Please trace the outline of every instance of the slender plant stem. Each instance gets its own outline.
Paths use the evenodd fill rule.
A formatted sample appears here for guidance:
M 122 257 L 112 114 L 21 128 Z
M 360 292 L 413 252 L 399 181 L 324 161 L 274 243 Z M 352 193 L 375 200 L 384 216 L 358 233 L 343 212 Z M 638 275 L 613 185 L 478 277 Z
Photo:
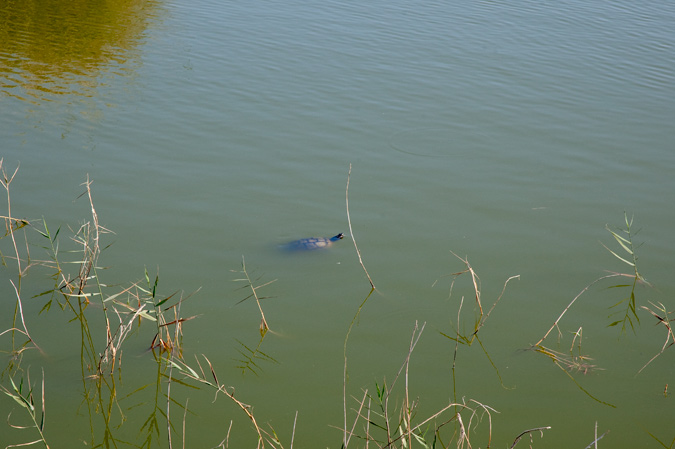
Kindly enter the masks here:
M 3 159 L 0 159 L 0 173 L 2 174 L 2 178 L 0 181 L 7 194 L 7 204 L 8 210 L 7 215 L 8 225 L 10 232 L 13 245 L 15 251 L 18 268 L 19 280 L 22 276 L 21 260 L 19 256 L 18 248 L 16 242 L 12 225 L 13 220 L 11 210 L 11 203 L 9 186 L 18 172 L 19 166 L 18 166 L 10 177 L 8 177 L 3 167 Z
M 530 433 L 540 431 L 543 435 L 543 430 L 549 430 L 551 429 L 550 425 L 545 427 L 540 427 L 532 429 L 527 430 L 518 435 L 511 446 L 510 445 L 510 449 L 513 449 L 519 441 L 523 436 Z
M 349 204 L 349 185 L 352 166 L 350 162 L 346 190 L 346 209 L 348 221 L 349 230 L 354 246 L 356 250 L 360 265 L 361 265 L 370 283 L 372 289 L 376 288 L 362 260 L 362 257 L 360 251 L 357 246 L 353 231 L 350 217 Z
M 352 329 L 358 318 L 363 307 L 375 289 L 373 287 L 359 307 L 349 326 L 345 339 L 343 349 L 344 364 L 343 365 L 343 416 L 344 420 L 343 425 L 343 449 L 346 449 L 349 441 L 347 434 L 347 394 L 346 392 L 348 375 L 347 364 L 347 345 Z
M 603 276 L 595 280 L 588 285 L 570 302 L 543 337 L 533 346 L 538 346 L 546 339 L 553 329 L 557 327 L 559 322 L 566 313 L 581 295 L 585 292 L 592 286 L 601 280 L 613 277 L 620 276 L 620 274 L 615 273 Z

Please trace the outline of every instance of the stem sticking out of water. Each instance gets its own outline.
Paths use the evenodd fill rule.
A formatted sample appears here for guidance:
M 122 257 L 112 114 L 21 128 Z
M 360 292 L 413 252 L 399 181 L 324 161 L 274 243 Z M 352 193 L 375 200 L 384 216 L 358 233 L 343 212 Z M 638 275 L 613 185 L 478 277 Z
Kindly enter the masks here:
M 361 254 L 356 243 L 353 231 L 350 217 L 349 206 L 349 201 L 348 197 L 350 178 L 352 166 L 350 162 L 346 190 L 346 209 L 348 221 L 349 230 L 354 246 L 356 250 L 360 265 L 361 265 L 370 283 L 372 289 L 376 289 L 376 288 L 362 260 Z
M 255 299 L 261 315 L 260 332 L 263 337 L 269 329 L 260 301 L 261 299 L 265 299 L 264 297 L 260 297 L 257 292 L 257 289 L 264 287 L 276 281 L 276 279 L 268 282 L 261 285 L 254 285 L 254 281 L 251 279 L 247 270 L 244 256 L 242 256 L 242 268 L 241 272 L 245 278 L 241 279 L 235 279 L 235 281 L 246 281 L 248 285 L 243 288 L 249 287 L 251 290 L 251 294 L 237 303 L 238 304 L 252 297 Z M 257 282 L 260 278 L 260 277 L 256 279 Z

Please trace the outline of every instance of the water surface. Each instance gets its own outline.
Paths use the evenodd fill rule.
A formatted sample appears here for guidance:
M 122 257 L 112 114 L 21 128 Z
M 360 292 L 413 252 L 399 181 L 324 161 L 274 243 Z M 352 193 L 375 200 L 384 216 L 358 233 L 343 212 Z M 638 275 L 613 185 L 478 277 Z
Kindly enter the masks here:
M 172 1 L 124 2 L 97 8 L 51 2 L 8 3 L 0 9 L 0 130 L 5 168 L 21 167 L 11 187 L 12 215 L 32 219 L 45 218 L 67 244 L 68 225 L 75 229 L 91 214 L 81 185 L 89 174 L 100 223 L 110 230 L 100 262 L 106 284 L 125 284 L 159 272 L 161 294 L 202 289 L 184 304 L 183 315 L 200 317 L 184 324 L 186 361 L 203 352 L 241 400 L 253 405 L 258 421 L 273 425 L 288 446 L 295 412 L 299 414 L 294 445 L 339 447 L 342 419 L 343 349 L 345 335 L 370 287 L 350 239 L 345 203 L 347 174 L 351 163 L 349 202 L 353 233 L 377 290 L 367 301 L 349 339 L 349 395 L 394 376 L 406 356 L 415 322 L 427 324 L 411 361 L 411 392 L 422 401 L 422 416 L 440 408 L 453 397 L 473 399 L 495 408 L 493 444 L 509 445 L 522 430 L 552 425 L 534 447 L 586 447 L 593 439 L 593 429 L 610 430 L 602 444 L 641 447 L 671 439 L 671 398 L 663 395 L 665 384 L 675 385 L 672 355 L 668 350 L 637 377 L 636 372 L 662 347 L 666 331 L 642 308 L 635 334 L 606 326 L 617 318 L 609 308 L 626 294 L 601 283 L 589 290 L 567 314 L 550 346 L 567 353 L 575 331 L 583 327 L 583 349 L 602 370 L 572 375 L 586 390 L 615 409 L 590 398 L 544 355 L 520 351 L 539 340 L 566 306 L 585 286 L 608 271 L 631 271 L 598 243 L 622 251 L 604 227 L 621 228 L 625 212 L 635 217 L 640 271 L 657 288 L 636 290 L 638 305 L 671 301 L 675 170 L 674 8 L 670 3 L 494 2 L 257 3 Z M 38 314 L 45 298 L 28 299 L 50 287 L 42 272 L 21 280 L 28 324 L 47 355 L 30 354 L 33 379 L 44 365 L 48 398 L 48 440 L 70 446 L 93 439 L 86 420 L 74 417 L 83 398 L 77 330 L 63 311 Z M 194 446 L 217 447 L 233 418 L 232 444 L 256 444 L 246 417 L 223 398 L 211 406 L 212 392 L 174 388 L 179 404 L 189 397 L 188 440 Z M 480 276 L 484 305 L 492 305 L 508 277 L 516 275 L 480 333 L 490 361 L 477 345 L 459 348 L 454 392 L 451 369 L 456 345 L 442 334 L 454 335 L 461 298 L 465 329 L 474 323 L 473 285 L 465 274 L 450 291 L 452 276 L 465 267 L 450 251 L 467 258 Z M 262 361 L 257 376 L 237 369 L 242 343 L 254 349 L 259 340 L 259 309 L 239 286 L 242 257 L 258 284 L 278 280 L 260 290 L 269 327 L 262 349 L 276 361 Z M 125 353 L 121 397 L 148 382 L 142 375 L 157 368 L 147 350 L 153 329 L 135 332 Z M 302 237 L 335 235 L 341 231 L 348 236 L 325 252 L 286 254 L 277 246 Z M 3 268 L 3 329 L 11 327 L 16 271 Z M 128 422 L 144 422 L 146 411 L 132 400 L 120 403 Z M 141 424 L 121 427 L 120 438 L 136 441 Z M 6 445 L 30 440 L 15 433 L 0 439 Z M 8 413 L 16 405 L 6 397 L 0 407 Z M 3 238 L 3 255 L 13 253 Z M 92 305 L 92 323 L 101 319 Z

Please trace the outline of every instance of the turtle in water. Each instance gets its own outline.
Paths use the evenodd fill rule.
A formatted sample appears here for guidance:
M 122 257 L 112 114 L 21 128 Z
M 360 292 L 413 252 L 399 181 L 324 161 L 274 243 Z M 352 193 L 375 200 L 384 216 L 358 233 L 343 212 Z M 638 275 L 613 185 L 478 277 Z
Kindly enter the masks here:
M 331 246 L 335 242 L 343 238 L 345 234 L 341 233 L 329 238 L 323 237 L 318 237 L 306 238 L 294 241 L 287 244 L 287 249 L 294 251 L 299 250 L 313 250 L 326 248 Z

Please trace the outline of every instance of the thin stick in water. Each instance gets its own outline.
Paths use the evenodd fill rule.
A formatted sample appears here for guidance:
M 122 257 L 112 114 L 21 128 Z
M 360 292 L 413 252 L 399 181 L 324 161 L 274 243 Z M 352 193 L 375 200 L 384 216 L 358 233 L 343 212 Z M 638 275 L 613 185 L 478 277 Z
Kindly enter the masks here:
M 351 172 L 352 166 L 350 162 L 346 190 L 346 209 L 348 221 L 349 231 L 358 256 L 359 262 L 363 269 L 370 283 L 372 289 L 376 288 L 366 268 L 363 263 L 362 259 L 361 254 L 356 243 L 352 227 L 350 216 L 348 195 L 350 179 Z

